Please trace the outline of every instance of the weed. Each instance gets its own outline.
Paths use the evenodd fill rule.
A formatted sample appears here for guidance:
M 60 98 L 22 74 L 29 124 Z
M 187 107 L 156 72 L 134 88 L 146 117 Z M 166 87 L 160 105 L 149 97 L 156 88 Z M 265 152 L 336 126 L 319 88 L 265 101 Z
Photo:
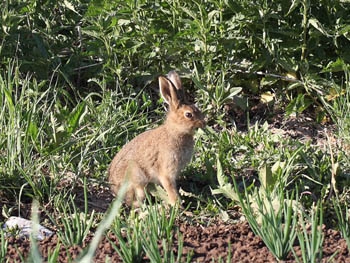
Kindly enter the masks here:
M 282 191 L 273 195 L 272 192 L 268 192 L 262 187 L 250 197 L 245 186 L 243 195 L 239 191 L 236 182 L 234 181 L 235 190 L 239 199 L 239 203 L 248 222 L 251 228 L 256 235 L 260 236 L 265 244 L 276 258 L 276 259 L 281 260 L 285 259 L 289 253 L 291 244 L 293 244 L 297 234 L 296 230 L 297 224 L 297 214 L 295 210 L 296 206 L 293 200 L 293 196 L 285 199 L 284 194 Z
M 311 215 L 308 219 L 308 215 L 306 213 L 302 213 L 300 220 L 300 228 L 297 232 L 297 236 L 299 243 L 301 251 L 302 257 L 302 262 L 312 262 L 310 263 L 319 262 L 322 258 L 322 247 L 324 236 L 322 229 L 323 219 L 323 211 L 322 206 L 319 202 L 311 211 Z M 296 259 L 298 260 L 298 258 L 295 254 L 294 249 L 293 251 Z
M 5 258 L 7 253 L 7 246 L 8 242 L 7 240 L 5 231 L 1 228 L 0 231 L 0 242 L 1 240 L 0 249 L 0 261 L 5 262 Z
M 112 231 L 118 239 L 119 246 L 110 241 L 112 245 L 124 262 L 137 262 L 142 260 L 145 255 L 153 262 L 158 262 L 162 261 L 171 262 L 177 262 L 181 261 L 183 244 L 182 237 L 178 231 L 177 236 L 178 241 L 177 246 L 178 247 L 177 254 L 174 254 L 173 248 L 174 244 L 174 226 L 175 220 L 178 215 L 178 208 L 175 207 L 170 209 L 169 214 L 166 209 L 157 203 L 153 203 L 152 205 L 147 205 L 142 207 L 138 214 L 133 213 L 128 217 L 127 217 L 125 222 L 117 221 Z M 189 253 L 187 256 L 186 262 L 190 262 L 191 257 Z M 151 202 L 149 198 L 147 202 Z
M 114 200 L 110 209 L 101 222 L 96 230 L 94 237 L 91 242 L 89 246 L 86 250 L 83 251 L 82 255 L 80 255 L 80 259 L 79 262 L 85 263 L 92 262 L 99 243 L 106 230 L 111 226 L 116 216 L 120 214 L 120 210 L 126 193 L 127 192 L 128 184 L 126 181 L 121 187 L 119 191 L 116 199 Z
M 333 205 L 336 215 L 339 229 L 341 233 L 347 244 L 348 248 L 350 248 L 350 214 L 347 205 L 342 205 L 342 203 L 339 199 L 335 198 L 333 198 Z
M 95 214 L 93 210 L 90 214 L 88 210 L 87 188 L 86 181 L 85 179 L 84 188 L 84 211 L 80 212 L 72 196 L 69 197 L 69 202 L 62 202 L 60 208 L 61 209 L 58 213 L 63 216 L 58 219 L 51 217 L 51 219 L 58 227 L 63 226 L 57 233 L 60 240 L 62 240 L 63 244 L 67 246 L 82 245 L 87 236 L 90 234 L 90 231 L 95 223 Z

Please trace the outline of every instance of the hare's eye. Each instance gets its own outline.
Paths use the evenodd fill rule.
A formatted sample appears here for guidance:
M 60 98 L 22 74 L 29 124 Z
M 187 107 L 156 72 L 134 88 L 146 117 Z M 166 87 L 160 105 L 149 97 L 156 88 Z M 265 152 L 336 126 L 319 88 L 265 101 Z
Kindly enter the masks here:
M 193 116 L 194 115 L 190 112 L 185 112 L 185 117 L 189 119 L 191 119 Z

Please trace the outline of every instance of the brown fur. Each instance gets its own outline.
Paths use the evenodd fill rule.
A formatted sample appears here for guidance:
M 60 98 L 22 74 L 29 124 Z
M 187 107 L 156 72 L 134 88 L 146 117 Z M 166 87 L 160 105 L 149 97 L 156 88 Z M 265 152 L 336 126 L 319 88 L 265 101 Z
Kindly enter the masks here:
M 161 94 L 166 102 L 169 104 L 169 111 L 165 123 L 157 128 L 142 133 L 126 144 L 114 158 L 109 167 L 109 182 L 114 193 L 118 193 L 121 184 L 128 178 L 129 186 L 126 196 L 126 202 L 130 205 L 132 201 L 136 201 L 135 205 L 144 199 L 145 195 L 144 190 L 148 183 L 152 183 L 161 184 L 167 192 L 170 204 L 174 205 L 178 199 L 178 194 L 176 184 L 176 180 L 180 172 L 187 164 L 190 160 L 193 152 L 194 143 L 193 136 L 196 129 L 205 127 L 204 116 L 196 106 L 184 104 L 180 98 L 183 93 L 181 81 L 178 75 L 175 71 L 170 71 L 167 77 L 159 76 L 159 83 Z M 193 117 L 185 116 L 191 113 Z

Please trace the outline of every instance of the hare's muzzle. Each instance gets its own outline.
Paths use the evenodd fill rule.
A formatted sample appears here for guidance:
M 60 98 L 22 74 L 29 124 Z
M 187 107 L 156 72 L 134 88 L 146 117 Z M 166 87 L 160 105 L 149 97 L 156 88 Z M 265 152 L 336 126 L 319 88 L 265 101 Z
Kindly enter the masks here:
M 206 124 L 206 121 L 203 119 L 200 123 L 200 127 L 198 128 L 203 128 L 201 129 L 205 128 Z
M 206 119 L 205 121 L 204 116 L 202 113 L 202 118 L 198 120 L 196 124 L 197 128 L 201 128 L 201 129 L 205 128 L 206 124 Z

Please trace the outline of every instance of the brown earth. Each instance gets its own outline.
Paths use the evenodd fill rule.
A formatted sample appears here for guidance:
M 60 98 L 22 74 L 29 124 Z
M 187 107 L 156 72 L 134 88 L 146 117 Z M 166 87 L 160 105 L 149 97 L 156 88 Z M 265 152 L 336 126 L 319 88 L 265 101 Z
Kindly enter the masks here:
M 234 224 L 230 224 L 222 222 L 217 222 L 208 226 L 198 225 L 191 225 L 186 223 L 182 223 L 178 225 L 181 234 L 184 240 L 183 255 L 184 260 L 189 252 L 192 256 L 191 262 L 218 262 L 219 258 L 226 260 L 229 254 L 233 262 L 277 262 L 273 255 L 269 251 L 260 238 L 254 235 L 247 223 Z M 350 259 L 346 243 L 338 231 L 329 229 L 324 231 L 325 235 L 323 250 L 322 262 L 350 262 Z M 111 241 L 118 246 L 118 240 L 116 236 L 110 234 L 101 241 L 95 257 L 95 262 L 106 262 L 106 259 L 110 259 L 110 262 L 122 262 L 117 252 L 113 248 Z M 8 262 L 22 262 L 20 254 L 26 258 L 29 252 L 30 244 L 29 239 L 16 239 L 11 236 L 8 240 L 7 256 Z M 58 262 L 66 262 L 77 258 L 85 246 L 65 247 L 61 244 L 59 255 Z M 42 241 L 38 242 L 40 251 L 44 259 L 47 259 L 47 255 L 56 248 L 58 237 L 55 235 Z M 284 262 L 295 262 L 293 254 L 290 253 Z M 177 253 L 177 236 L 175 236 L 173 252 Z M 300 256 L 300 248 L 295 244 L 296 253 Z M 141 262 L 150 262 L 146 255 Z M 88 237 L 85 244 L 88 244 L 92 237 Z

